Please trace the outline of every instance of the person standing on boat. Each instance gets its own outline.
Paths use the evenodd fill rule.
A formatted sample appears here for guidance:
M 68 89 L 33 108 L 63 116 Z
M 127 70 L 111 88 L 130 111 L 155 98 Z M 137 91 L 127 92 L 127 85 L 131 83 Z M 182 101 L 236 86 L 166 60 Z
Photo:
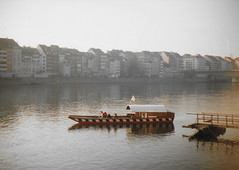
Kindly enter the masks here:
M 107 118 L 107 113 L 105 111 L 103 114 L 104 119 L 105 118 Z
M 104 115 L 102 110 L 100 113 L 101 114 L 100 117 L 103 117 Z

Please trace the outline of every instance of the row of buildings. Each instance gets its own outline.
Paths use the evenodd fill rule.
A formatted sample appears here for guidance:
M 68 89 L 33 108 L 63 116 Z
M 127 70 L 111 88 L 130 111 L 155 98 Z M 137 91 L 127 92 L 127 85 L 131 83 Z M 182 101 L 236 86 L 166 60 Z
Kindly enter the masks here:
M 161 78 L 166 77 L 183 77 L 183 73 L 185 70 L 190 71 L 226 71 L 239 68 L 239 58 L 233 59 L 229 57 L 221 58 L 223 57 L 206 55 L 206 56 L 186 54 L 182 56 L 177 53 L 171 52 L 152 52 L 146 51 L 140 52 L 136 52 L 117 50 L 111 50 L 106 53 L 99 49 L 91 48 L 86 52 L 81 52 L 76 49 L 62 48 L 56 45 L 47 46 L 45 45 L 38 45 L 37 48 L 25 47 L 21 47 L 12 39 L 0 38 L 0 77 L 37 77 L 37 78 L 53 76 L 72 77 L 153 77 L 157 77 Z

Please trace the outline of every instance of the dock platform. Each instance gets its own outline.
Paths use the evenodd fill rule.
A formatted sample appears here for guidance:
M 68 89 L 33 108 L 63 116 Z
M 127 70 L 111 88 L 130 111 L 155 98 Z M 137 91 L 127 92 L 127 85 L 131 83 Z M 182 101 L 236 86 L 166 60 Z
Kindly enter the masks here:
M 183 128 L 189 128 L 196 129 L 196 130 L 193 135 L 189 136 L 184 135 L 182 136 L 189 137 L 189 140 L 194 139 L 202 140 L 207 141 L 218 141 L 218 136 L 222 135 L 226 132 L 226 128 L 239 128 L 239 114 L 227 114 L 211 113 L 207 113 L 204 112 L 200 113 L 187 113 L 187 114 L 196 116 L 196 123 L 191 124 L 186 126 L 184 124 Z
M 200 113 L 186 113 L 190 115 L 195 115 L 196 117 L 196 123 L 194 123 L 190 125 L 186 126 L 182 126 L 186 128 L 191 128 L 202 127 L 211 126 L 227 128 L 239 128 L 239 114 L 229 114 L 211 113 L 207 113 L 204 112 Z

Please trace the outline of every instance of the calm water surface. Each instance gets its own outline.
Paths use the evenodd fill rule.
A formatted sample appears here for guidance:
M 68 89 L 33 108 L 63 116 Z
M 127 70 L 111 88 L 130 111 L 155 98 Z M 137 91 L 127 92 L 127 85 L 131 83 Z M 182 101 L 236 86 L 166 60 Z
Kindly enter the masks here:
M 192 134 L 194 130 L 188 129 L 183 129 L 182 126 L 195 122 L 195 117 L 184 114 L 188 112 L 208 112 L 231 113 L 239 114 L 239 84 L 228 84 L 222 83 L 212 84 L 203 83 L 199 84 L 145 84 L 141 85 L 135 84 L 127 85 L 123 84 L 81 85 L 0 85 L 0 169 L 97 169 L 217 169 L 239 169 L 239 146 L 222 143 L 187 141 L 189 140 L 181 135 L 185 134 L 188 135 Z M 175 111 L 176 117 L 173 124 L 134 126 L 91 126 L 89 127 L 79 126 L 66 117 L 70 114 L 76 114 L 91 115 L 99 113 L 102 110 L 111 113 L 125 114 L 125 107 L 129 102 L 133 94 L 138 104 L 163 104 L 169 107 Z M 233 140 L 237 140 L 239 136 L 239 129 L 227 129 L 227 132 L 221 138 Z

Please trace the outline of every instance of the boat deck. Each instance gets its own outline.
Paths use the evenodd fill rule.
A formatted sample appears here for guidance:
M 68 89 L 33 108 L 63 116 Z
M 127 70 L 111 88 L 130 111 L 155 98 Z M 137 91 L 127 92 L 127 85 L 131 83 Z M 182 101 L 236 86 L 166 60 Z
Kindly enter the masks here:
M 109 118 L 103 118 L 99 116 L 83 116 L 73 115 L 69 115 L 69 118 L 75 121 L 85 125 L 94 124 L 139 124 L 156 123 L 172 123 L 174 119 L 173 117 L 165 118 L 135 118 L 137 117 L 132 118 L 131 116 L 120 116 Z

